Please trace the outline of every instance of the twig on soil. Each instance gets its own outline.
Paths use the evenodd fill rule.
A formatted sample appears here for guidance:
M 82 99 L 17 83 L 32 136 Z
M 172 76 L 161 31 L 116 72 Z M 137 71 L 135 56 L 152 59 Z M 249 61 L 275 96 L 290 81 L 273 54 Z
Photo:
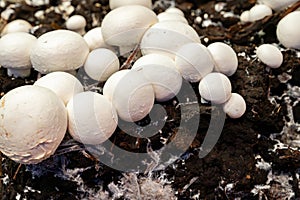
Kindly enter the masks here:
M 13 180 L 16 180 L 18 172 L 20 171 L 22 164 L 19 164 L 17 169 L 13 177 Z
M 130 69 L 131 68 L 131 64 L 136 57 L 140 49 L 140 45 L 138 43 L 130 54 L 127 59 L 122 65 L 120 68 L 120 70 L 126 69 Z

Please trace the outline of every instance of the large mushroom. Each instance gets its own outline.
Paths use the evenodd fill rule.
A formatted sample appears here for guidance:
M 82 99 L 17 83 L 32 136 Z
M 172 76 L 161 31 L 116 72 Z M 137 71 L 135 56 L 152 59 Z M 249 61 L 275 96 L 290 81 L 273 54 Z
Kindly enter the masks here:
M 18 32 L 14 33 L 10 33 L 3 36 L 0 40 L 0 65 L 3 67 L 7 68 L 7 72 L 9 76 L 20 77 L 24 78 L 30 75 L 30 71 L 32 66 L 30 59 L 30 54 L 32 49 L 36 43 L 37 41 L 36 37 L 28 33 L 22 32 Z
M 103 19 L 101 27 L 102 33 L 105 43 L 125 49 L 131 49 L 140 42 L 141 39 L 147 29 L 158 21 L 156 14 L 151 10 L 143 6 L 137 5 L 130 5 L 126 6 L 122 6 L 115 9 L 109 12 Z
M 87 56 L 89 52 L 89 47 L 83 38 L 78 34 L 72 31 L 68 30 L 54 30 L 41 35 L 38 39 L 36 44 L 33 48 L 30 56 L 33 67 L 35 69 L 41 73 L 44 74 L 55 71 L 72 71 L 77 69 L 81 67 L 84 63 Z
M 0 151 L 14 161 L 25 164 L 35 164 L 40 162 L 51 156 L 55 151 L 61 142 L 66 132 L 67 126 L 67 113 L 64 105 L 60 98 L 52 91 L 46 88 L 38 86 L 23 86 L 12 90 L 7 93 L 0 99 Z

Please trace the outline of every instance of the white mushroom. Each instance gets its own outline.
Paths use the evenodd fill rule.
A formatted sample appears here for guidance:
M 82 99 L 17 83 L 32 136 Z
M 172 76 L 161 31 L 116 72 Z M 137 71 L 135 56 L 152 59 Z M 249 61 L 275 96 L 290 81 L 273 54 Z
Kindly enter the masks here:
M 166 14 L 167 13 L 177 14 L 182 16 L 183 18 L 184 16 L 184 15 L 183 11 L 178 8 L 174 7 L 171 7 L 165 10 Z
M 66 28 L 69 30 L 76 32 L 81 35 L 84 35 L 85 33 L 86 20 L 82 15 L 74 15 L 72 16 L 66 20 Z
M 76 94 L 69 102 L 67 105 L 68 115 L 68 130 L 71 136 L 77 141 L 81 142 L 85 144 L 91 144 L 95 145 L 100 144 L 106 141 L 114 132 L 117 126 L 118 121 L 118 117 L 115 109 L 112 104 L 107 98 L 100 94 L 93 92 L 88 91 Z
M 276 11 L 284 9 L 296 2 L 300 0 L 259 0 L 257 1 L 268 6 L 274 10 Z
M 88 76 L 94 80 L 101 81 L 101 82 L 105 81 L 114 73 L 119 70 L 120 64 L 117 56 L 115 53 L 108 49 L 103 48 L 99 48 L 90 52 L 86 60 L 84 65 L 84 69 Z
M 257 56 L 263 63 L 272 68 L 276 68 L 280 67 L 283 61 L 283 56 L 281 52 L 278 48 L 273 45 L 269 44 L 264 44 L 262 45 L 261 45 L 257 48 L 256 53 Z
M 224 74 L 228 76 L 229 76 L 233 75 L 236 71 L 238 66 L 238 59 L 236 54 L 232 47 L 224 43 L 220 42 L 217 42 L 210 44 L 207 48 L 211 54 L 213 59 L 215 63 L 215 66 L 214 71 L 223 73 Z
M 35 164 L 40 162 L 51 156 L 55 151 L 61 142 L 66 132 L 67 126 L 67 113 L 63 102 L 49 89 L 37 86 L 22 86 L 10 91 L 3 96 L 0 101 L 0 125 L 0 151 L 14 161 L 25 164 Z
M 153 86 L 154 91 L 156 100 L 162 102 L 167 101 L 171 99 L 177 95 L 181 88 L 182 82 L 181 74 L 179 72 L 176 68 L 175 63 L 170 57 L 158 54 L 149 54 L 139 58 L 132 67 L 133 70 L 141 71 L 146 78 L 150 81 Z
M 51 90 L 55 93 L 61 98 L 65 105 L 66 105 L 71 98 L 76 94 L 82 92 L 83 92 L 83 87 L 79 80 L 74 76 L 66 72 L 61 72 L 57 71 L 59 72 L 53 72 L 46 75 L 37 80 L 34 84 L 35 85 L 47 88 Z
M 300 11 L 295 11 L 290 13 L 280 20 L 277 26 L 277 28 L 276 32 L 279 42 L 287 48 L 300 49 L 300 39 L 299 34 L 300 36 L 300 30 L 298 26 L 298 24 L 300 20 Z
M 203 77 L 212 72 L 214 67 L 214 62 L 209 52 L 205 46 L 199 43 L 188 43 L 179 48 L 179 49 L 176 54 L 175 59 L 176 66 L 179 70 L 184 79 L 185 79 L 190 82 L 196 82 L 200 81 Z
M 27 33 L 32 29 L 32 25 L 27 21 L 22 19 L 17 19 L 12 21 L 7 24 L 6 24 L 1 33 L 1 37 L 2 36 L 9 33 L 18 32 L 27 32 Z
M 152 25 L 156 23 L 158 20 L 155 13 L 151 10 L 143 6 L 137 5 L 131 5 L 127 6 L 123 6 L 115 9 L 109 12 L 104 18 L 102 22 L 101 28 L 103 37 L 105 42 L 110 45 L 121 47 L 128 47 L 129 49 L 133 49 L 133 47 L 139 43 L 146 30 Z
M 91 51 L 98 48 L 106 48 L 112 50 L 114 50 L 113 46 L 111 46 L 105 43 L 102 34 L 101 27 L 97 27 L 88 31 L 83 37 L 87 44 L 88 44 L 90 51 Z
M 114 9 L 122 6 L 131 5 L 139 5 L 144 6 L 150 9 L 152 8 L 152 1 L 150 0 L 109 0 L 109 5 L 110 9 Z
M 245 113 L 246 109 L 246 103 L 243 97 L 240 95 L 236 93 L 232 93 L 230 99 L 226 102 L 223 105 L 223 111 L 231 118 L 239 118 Z
M 200 43 L 200 38 L 197 33 L 192 27 L 187 24 L 179 22 L 173 21 L 166 21 L 157 23 L 147 30 L 143 37 L 140 45 L 143 56 L 144 55 L 152 53 L 158 53 L 167 55 L 174 58 L 176 53 L 179 48 L 185 44 L 189 43 L 196 42 Z
M 14 33 L 11 33 L 7 34 L 0 38 L 0 65 L 3 67 L 7 68 L 7 72 L 9 76 L 20 77 L 24 78 L 30 75 L 30 71 L 32 66 L 30 59 L 30 54 L 32 49 L 36 43 L 37 41 L 36 37 L 28 33 L 22 32 L 18 32 Z
M 218 104 L 222 104 L 229 100 L 231 96 L 231 91 L 232 89 L 230 81 L 227 76 L 221 73 L 215 72 L 214 72 L 207 75 L 201 80 L 199 84 L 199 88 L 200 96 L 204 99 L 213 103 Z
M 54 30 L 56 31 L 51 31 L 44 34 L 39 37 L 36 44 L 33 48 L 30 56 L 33 68 L 43 74 L 55 71 L 71 71 L 77 69 L 83 65 L 87 56 L 89 52 L 89 48 L 87 44 L 83 38 L 78 34 L 74 32 L 67 30 Z
M 262 4 L 258 4 L 254 6 L 249 10 L 249 20 L 253 22 L 258 20 L 262 19 L 267 16 L 272 15 L 272 10 L 269 6 Z
M 181 22 L 187 24 L 188 24 L 188 22 L 186 18 L 182 16 L 175 13 L 165 12 L 163 12 L 157 15 L 159 22 L 168 21 L 174 21 Z
M 141 71 L 131 70 L 122 70 L 113 74 L 106 82 L 103 89 L 103 95 L 110 99 L 115 107 L 120 118 L 126 121 L 133 122 L 138 121 L 144 118 L 151 110 L 153 106 L 154 102 L 154 91 L 151 83 L 146 79 Z
M 251 21 L 250 18 L 250 11 L 248 10 L 244 11 L 243 11 L 240 16 L 240 20 L 243 22 L 250 22 Z

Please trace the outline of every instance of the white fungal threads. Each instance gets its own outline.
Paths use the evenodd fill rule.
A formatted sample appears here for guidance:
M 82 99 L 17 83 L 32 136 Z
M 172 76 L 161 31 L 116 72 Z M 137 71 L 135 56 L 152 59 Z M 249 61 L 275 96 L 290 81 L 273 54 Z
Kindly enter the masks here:
M 295 11 L 290 13 L 280 20 L 277 26 L 276 34 L 278 39 L 281 44 L 287 48 L 298 49 L 299 51 L 300 47 L 300 39 L 299 34 L 300 36 L 300 31 L 299 26 L 297 26 L 300 20 L 300 11 Z
M 67 105 L 68 117 L 68 128 L 69 132 L 74 139 L 85 144 L 100 144 L 106 141 L 114 132 L 117 126 L 118 119 L 117 114 L 115 109 L 107 98 L 100 94 L 93 92 L 83 92 L 77 94 L 71 99 Z
M 88 76 L 94 80 L 101 81 L 101 82 L 105 81 L 115 72 L 119 70 L 119 66 L 120 66 L 118 58 L 116 54 L 110 50 L 104 48 L 100 48 L 94 50 L 90 52 L 86 60 L 84 65 L 84 69 Z
M 272 68 L 276 68 L 280 67 L 283 61 L 283 56 L 281 52 L 278 48 L 273 45 L 269 44 L 263 44 L 257 48 L 256 53 L 257 56 L 263 63 Z
M 0 131 L 0 146 L 1 152 L 13 160 L 20 163 L 27 164 L 35 164 L 44 160 L 53 154 L 61 142 L 66 132 L 67 126 L 67 113 L 64 105 L 61 99 L 58 98 L 56 94 L 47 88 L 36 86 L 22 86 L 12 90 L 3 96 L 0 101 L 1 106 L 0 111 L 1 116 L 0 121 L 1 126 Z

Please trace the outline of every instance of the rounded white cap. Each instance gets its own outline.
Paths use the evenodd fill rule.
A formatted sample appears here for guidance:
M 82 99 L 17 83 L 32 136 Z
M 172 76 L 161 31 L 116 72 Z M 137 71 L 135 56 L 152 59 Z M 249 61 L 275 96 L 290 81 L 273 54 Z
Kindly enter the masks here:
M 89 48 L 87 44 L 83 38 L 78 34 L 74 32 L 67 30 L 54 30 L 41 35 L 38 39 L 36 44 L 32 50 L 30 58 L 33 66 L 36 70 L 43 74 L 55 71 L 68 71 L 77 69 L 83 65 L 87 56 L 89 52 Z
M 68 129 L 71 136 L 77 141 L 81 142 L 85 144 L 94 144 L 92 145 L 100 144 L 106 141 L 114 132 L 117 126 L 118 120 L 117 114 L 115 109 L 112 104 L 107 98 L 100 94 L 93 92 L 88 91 L 76 94 L 69 102 L 67 105 L 68 115 Z
M 277 26 L 276 34 L 279 41 L 279 42 L 287 48 L 300 49 L 300 39 L 299 34 L 300 36 L 300 30 L 298 24 L 300 20 L 300 11 L 295 11 L 290 13 L 280 20 Z
M 272 10 L 269 6 L 262 4 L 258 4 L 254 6 L 248 11 L 250 12 L 249 15 L 249 20 L 253 22 L 258 20 L 262 19 L 267 16 L 272 15 Z
M 82 92 L 83 92 L 83 87 L 79 80 L 74 76 L 66 72 L 62 72 L 58 71 L 57 72 L 53 72 L 46 75 L 37 80 L 34 84 L 35 85 L 47 88 L 53 91 L 57 96 L 61 98 L 65 105 L 66 105 L 71 98 L 76 94 Z
M 262 45 L 261 45 L 257 48 L 256 53 L 257 56 L 263 63 L 272 68 L 276 68 L 280 67 L 283 61 L 283 56 L 281 52 L 278 48 L 273 45 L 269 44 L 264 44 Z
M 6 24 L 1 33 L 1 37 L 2 36 L 9 33 L 20 32 L 26 32 L 28 33 L 32 27 L 32 26 L 28 21 L 21 19 L 17 19 L 12 21 L 7 24 Z
M 104 40 L 107 44 L 117 46 L 130 46 L 138 44 L 146 30 L 152 25 L 156 23 L 158 20 L 155 13 L 151 10 L 143 6 L 137 5 L 131 5 L 127 6 L 123 6 L 115 9 L 109 12 L 104 18 L 102 22 L 101 28 Z
M 230 99 L 226 102 L 223 105 L 223 111 L 231 118 L 239 118 L 245 113 L 246 109 L 246 103 L 243 97 L 240 95 L 236 93 L 232 93 Z
M 7 34 L 0 38 L 0 65 L 6 68 L 22 69 L 26 69 L 31 68 L 30 54 L 32 49 L 36 43 L 37 41 L 36 37 L 28 33 L 22 32 L 14 32 L 16 33 L 11 33 Z
M 20 163 L 27 164 L 36 164 L 47 158 L 53 154 L 61 142 L 66 133 L 67 125 L 67 113 L 63 102 L 49 89 L 37 86 L 22 86 L 12 90 L 5 94 L 0 100 L 1 104 L 0 112 L 1 116 L 0 121 L 1 125 L 0 130 L 0 146 L 1 152 L 13 160 Z
M 83 37 L 87 44 L 88 44 L 90 51 L 91 51 L 98 48 L 105 48 L 113 50 L 113 47 L 105 43 L 102 34 L 101 27 L 97 27 L 88 31 Z
M 150 81 L 153 86 L 154 91 L 156 100 L 162 102 L 167 101 L 171 99 L 177 95 L 181 88 L 182 82 L 181 74 L 179 72 L 176 68 L 175 63 L 170 57 L 158 54 L 149 54 L 139 58 L 132 67 L 133 70 L 141 71 L 146 78 L 146 79 Z M 161 58 L 161 63 L 159 62 Z
M 183 18 L 184 16 L 184 15 L 183 11 L 178 8 L 174 7 L 171 7 L 165 10 L 166 14 L 167 13 L 177 14 L 182 16 Z
M 152 8 L 152 1 L 150 0 L 109 0 L 109 5 L 110 9 L 114 9 L 122 6 L 131 5 L 139 5 L 144 6 L 150 9 Z
M 166 21 L 157 23 L 147 30 L 143 37 L 140 45 L 143 56 L 144 55 L 152 53 L 158 53 L 167 55 L 174 58 L 176 53 L 179 48 L 185 44 L 189 43 L 196 42 L 200 43 L 200 38 L 197 33 L 192 27 L 187 24 L 179 22 L 173 21 Z
M 84 69 L 88 76 L 94 80 L 101 81 L 105 81 L 114 73 L 119 70 L 120 64 L 117 56 L 115 53 L 108 49 L 103 48 L 99 48 L 90 52 L 86 60 L 84 65 Z
M 238 66 L 238 59 L 236 54 L 232 47 L 224 43 L 220 42 L 216 42 L 211 44 L 207 47 L 207 48 L 212 56 L 213 60 L 214 60 L 215 66 L 214 71 L 222 73 L 228 76 L 229 76 L 233 75 L 236 71 Z
M 204 99 L 213 103 L 217 104 L 221 104 L 226 102 L 231 96 L 231 91 L 232 89 L 230 81 L 227 76 L 221 73 L 215 72 L 214 72 L 207 75 L 201 80 L 199 84 L 199 88 L 200 96 Z
M 113 74 L 106 82 L 103 89 L 103 95 L 111 99 L 113 104 L 117 111 L 119 117 L 124 120 L 131 122 L 138 121 L 144 118 L 151 110 L 153 106 L 155 97 L 153 88 L 151 83 L 146 79 L 141 71 L 131 70 L 122 70 Z
M 250 18 L 250 11 L 248 10 L 244 11 L 243 11 L 240 16 L 240 20 L 243 22 L 250 22 L 251 21 Z
M 85 29 L 84 31 L 87 21 L 86 23 L 86 19 L 81 15 L 74 15 L 72 16 L 66 20 L 66 28 L 72 31 L 74 31 L 82 35 L 85 33 Z
M 186 18 L 182 16 L 175 13 L 163 12 L 159 14 L 158 13 L 157 17 L 159 21 L 159 22 L 168 21 L 174 21 L 181 22 L 187 24 L 188 24 L 188 22 Z
M 188 43 L 179 48 L 179 49 L 176 54 L 175 59 L 176 66 L 179 70 L 184 79 L 190 82 L 196 82 L 200 81 L 203 77 L 212 72 L 214 67 L 214 63 L 212 58 L 209 52 L 205 46 L 199 43 Z
M 284 9 L 296 2 L 300 0 L 259 0 L 257 1 L 268 6 L 274 10 L 276 11 Z

